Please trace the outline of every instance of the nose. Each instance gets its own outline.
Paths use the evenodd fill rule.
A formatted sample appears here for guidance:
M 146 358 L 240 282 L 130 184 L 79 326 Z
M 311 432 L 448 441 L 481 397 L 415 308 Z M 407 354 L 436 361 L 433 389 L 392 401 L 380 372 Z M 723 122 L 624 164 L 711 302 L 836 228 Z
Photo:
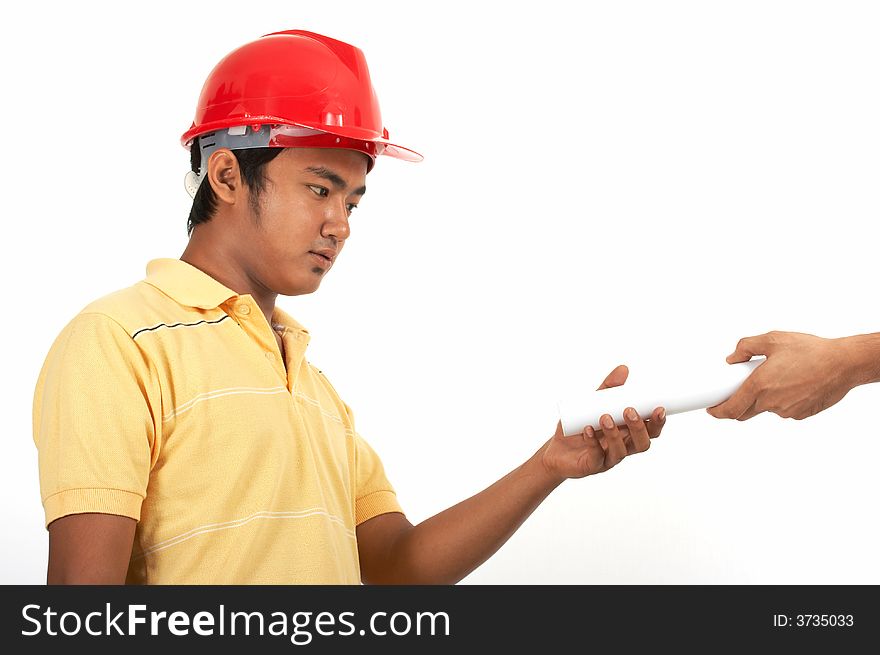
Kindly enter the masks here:
M 344 203 L 340 206 L 334 206 L 328 210 L 322 228 L 322 236 L 327 237 L 333 236 L 338 241 L 342 241 L 348 238 L 350 232 L 350 228 L 347 209 Z

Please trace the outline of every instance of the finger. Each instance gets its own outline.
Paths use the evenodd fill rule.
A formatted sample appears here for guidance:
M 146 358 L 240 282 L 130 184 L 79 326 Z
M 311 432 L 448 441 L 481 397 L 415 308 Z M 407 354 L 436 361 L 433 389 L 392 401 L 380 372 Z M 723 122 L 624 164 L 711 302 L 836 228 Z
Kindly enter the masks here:
M 771 333 L 767 333 L 762 335 L 747 337 L 740 339 L 734 351 L 725 359 L 729 364 L 748 361 L 755 355 L 769 355 L 773 349 Z
M 736 420 L 740 421 L 744 421 L 754 417 L 762 411 L 758 409 L 758 405 L 757 401 L 755 403 L 739 416 Z
M 629 431 L 629 440 L 632 445 L 633 452 L 628 449 L 628 453 L 634 452 L 638 453 L 646 451 L 650 446 L 650 438 L 647 427 L 634 408 L 627 408 L 624 412 L 624 418 Z
M 625 424 L 616 426 L 620 437 L 625 445 L 629 442 L 629 430 Z M 607 438 L 603 430 L 596 431 L 596 437 L 604 449 L 607 448 Z
M 580 435 L 581 438 L 584 444 L 588 446 L 592 444 L 597 444 L 597 440 L 594 432 L 591 426 L 585 426 Z
M 582 435 L 584 442 L 583 454 L 579 458 L 580 470 L 583 475 L 587 475 L 603 471 L 604 466 L 605 450 L 601 445 L 597 434 L 590 425 L 583 429 Z
M 725 401 L 715 406 L 707 408 L 707 412 L 711 415 L 717 418 L 739 419 L 747 410 L 753 406 L 756 401 L 758 393 L 758 389 L 756 381 L 756 375 L 760 367 L 753 371 L 732 396 Z
M 665 408 L 661 407 L 657 407 L 652 413 L 650 418 L 645 421 L 649 437 L 653 439 L 659 436 L 664 426 L 665 426 L 666 418 Z
M 594 431 L 592 427 L 588 425 L 583 430 L 581 434 L 582 440 L 587 444 L 597 443 L 597 439 Z
M 605 466 L 606 470 L 611 468 L 625 458 L 626 454 L 626 446 L 620 431 L 609 414 L 602 416 L 601 423 L 605 440 Z
M 594 430 L 591 426 L 587 426 L 584 431 L 584 441 L 589 447 L 597 449 L 600 461 L 604 456 L 604 447 L 602 446 L 600 438 L 601 432 Z
M 620 386 L 625 382 L 628 376 L 628 367 L 622 364 L 613 369 L 612 371 L 598 388 L 597 390 L 600 390 L 613 387 Z
M 637 452 L 635 445 L 631 438 L 631 434 L 629 428 L 624 425 L 622 426 L 618 426 L 619 431 L 625 447 L 627 456 L 633 454 Z
M 706 412 L 710 415 L 716 418 L 723 419 L 729 418 L 728 413 L 729 408 L 727 405 L 727 401 L 726 401 L 717 405 L 706 408 Z
M 625 424 L 616 426 L 620 437 L 626 445 L 629 440 L 629 430 Z M 601 429 L 595 431 L 595 435 L 597 440 L 601 445 L 603 449 L 607 449 L 607 438 L 603 430 Z M 600 423 L 600 429 L 601 427 L 601 421 Z

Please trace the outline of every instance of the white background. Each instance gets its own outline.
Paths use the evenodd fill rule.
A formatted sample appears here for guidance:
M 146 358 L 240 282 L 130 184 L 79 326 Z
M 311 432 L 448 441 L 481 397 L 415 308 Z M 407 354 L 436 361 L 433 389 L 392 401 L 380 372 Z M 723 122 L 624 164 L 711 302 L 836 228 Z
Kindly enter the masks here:
M 277 301 L 312 332 L 309 359 L 323 370 L 354 410 L 358 429 L 379 452 L 409 518 L 416 523 L 484 488 L 529 457 L 554 432 L 556 397 L 577 383 L 596 386 L 615 365 L 673 375 L 690 364 L 724 359 L 740 337 L 781 328 L 833 337 L 879 330 L 876 284 L 877 220 L 880 201 L 880 9 L 873 2 L 689 2 L 335 2 L 271 2 L 105 3 L 19 4 L 5 12 L 0 43 L 3 79 L 2 125 L 4 346 L 1 583 L 43 583 L 47 550 L 31 425 L 33 389 L 46 353 L 62 327 L 91 300 L 143 279 L 147 260 L 183 253 L 189 200 L 182 185 L 189 158 L 177 139 L 191 123 L 199 90 L 211 67 L 230 50 L 269 31 L 300 27 L 356 44 L 365 52 L 391 138 L 426 155 L 419 165 L 383 158 L 368 178 L 368 192 L 352 220 L 352 239 L 317 294 Z M 745 423 L 716 420 L 701 411 L 672 416 L 654 447 L 607 473 L 562 485 L 495 556 L 465 580 L 470 583 L 880 583 L 876 412 L 880 388 L 869 384 L 817 417 L 799 422 L 764 415 Z

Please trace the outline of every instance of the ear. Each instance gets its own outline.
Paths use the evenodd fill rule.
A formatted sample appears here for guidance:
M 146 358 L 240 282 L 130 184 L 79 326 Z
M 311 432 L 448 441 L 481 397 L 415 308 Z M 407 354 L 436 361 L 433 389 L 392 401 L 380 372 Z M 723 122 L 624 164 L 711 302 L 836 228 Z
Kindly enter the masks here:
M 237 198 L 242 191 L 240 172 L 238 161 L 228 148 L 220 148 L 211 155 L 208 162 L 206 182 L 210 184 L 219 201 L 227 204 L 234 205 Z

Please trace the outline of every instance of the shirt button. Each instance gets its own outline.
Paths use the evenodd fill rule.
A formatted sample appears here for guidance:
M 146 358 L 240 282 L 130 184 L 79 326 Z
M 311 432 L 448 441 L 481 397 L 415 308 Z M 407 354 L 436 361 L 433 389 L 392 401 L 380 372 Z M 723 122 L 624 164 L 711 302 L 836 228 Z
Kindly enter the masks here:
M 273 360 L 274 358 L 274 353 L 270 351 L 266 351 L 265 353 L 265 357 L 269 360 Z
M 250 312 L 250 306 L 244 303 L 242 303 L 236 306 L 235 310 L 238 315 L 244 316 L 248 316 Z

